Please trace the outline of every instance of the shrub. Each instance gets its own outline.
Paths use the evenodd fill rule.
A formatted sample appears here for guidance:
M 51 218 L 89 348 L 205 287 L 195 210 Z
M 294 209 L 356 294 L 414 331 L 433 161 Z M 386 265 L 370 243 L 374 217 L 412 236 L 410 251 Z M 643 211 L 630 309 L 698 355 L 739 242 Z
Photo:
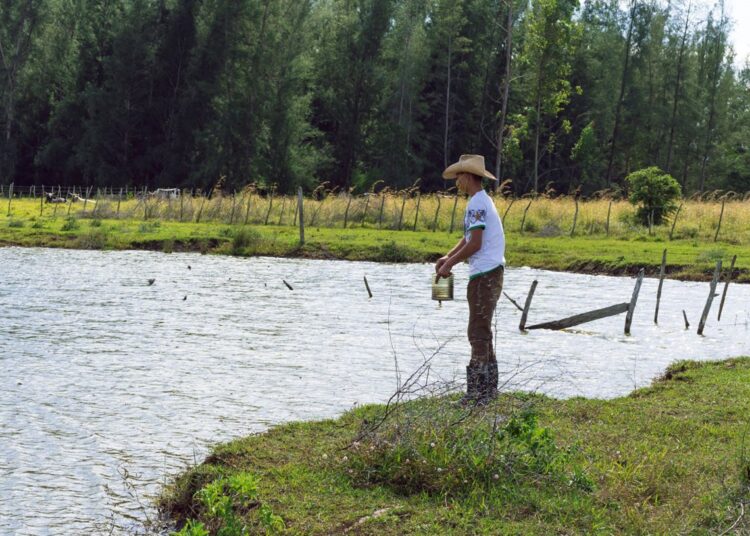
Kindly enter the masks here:
M 79 221 L 72 217 L 68 217 L 62 226 L 60 230 L 66 232 L 69 231 L 74 231 L 80 228 Z
M 241 227 L 234 231 L 232 235 L 232 253 L 236 255 L 246 251 L 249 249 L 254 251 L 262 241 L 261 234 L 251 228 Z
M 360 486 L 385 485 L 405 495 L 425 493 L 447 497 L 467 497 L 493 486 L 517 485 L 547 479 L 588 492 L 594 487 L 583 471 L 573 463 L 569 450 L 558 447 L 551 432 L 538 424 L 536 413 L 530 409 L 497 412 L 497 407 L 476 411 L 458 409 L 445 399 L 433 401 L 421 400 L 418 404 L 408 403 L 409 409 L 385 422 L 373 433 L 363 433 L 350 445 L 350 454 L 346 457 L 347 471 L 354 484 Z
M 650 218 L 653 225 L 658 225 L 662 223 L 664 218 L 676 210 L 677 206 L 676 201 L 681 195 L 680 185 L 672 176 L 655 167 L 649 167 L 632 173 L 626 177 L 630 192 L 629 201 L 634 205 L 639 205 L 636 215 L 640 223 L 648 226 Z

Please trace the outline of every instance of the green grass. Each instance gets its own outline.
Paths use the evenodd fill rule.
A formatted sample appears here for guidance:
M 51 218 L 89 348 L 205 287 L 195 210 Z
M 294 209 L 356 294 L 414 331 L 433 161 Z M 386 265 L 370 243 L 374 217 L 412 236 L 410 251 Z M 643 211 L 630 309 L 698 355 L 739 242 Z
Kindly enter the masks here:
M 0 245 L 40 246 L 97 249 L 144 249 L 162 251 L 194 251 L 245 256 L 254 255 L 284 256 L 393 262 L 430 262 L 444 254 L 460 237 L 460 231 L 449 233 L 444 230 L 398 231 L 357 225 L 352 228 L 308 227 L 305 232 L 306 244 L 299 248 L 299 229 L 288 225 L 232 225 L 215 221 L 208 222 L 106 218 L 100 213 L 93 219 L 68 214 L 62 205 L 55 216 L 54 208 L 44 207 L 44 215 L 39 217 L 39 206 L 31 200 L 14 201 L 12 216 L 0 215 Z M 672 278 L 700 280 L 710 279 L 716 260 L 723 259 L 725 266 L 736 253 L 739 281 L 750 282 L 750 243 L 739 244 L 727 233 L 727 241 L 695 238 L 668 240 L 662 230 L 651 236 L 643 229 L 608 238 L 604 235 L 544 236 L 544 232 L 523 234 L 508 228 L 506 258 L 510 266 L 527 266 L 556 270 L 617 274 L 634 273 L 643 266 L 650 275 L 658 273 L 663 248 L 668 248 L 667 272 Z
M 442 487 L 429 485 L 446 481 L 446 472 L 436 472 L 435 467 L 466 469 L 466 445 L 479 445 L 479 435 L 465 434 L 488 413 L 475 413 L 449 432 L 464 437 L 462 443 L 447 442 L 446 429 L 428 418 L 415 427 L 402 427 L 400 439 L 385 434 L 353 444 L 365 421 L 373 423 L 384 407 L 366 406 L 347 413 L 337 420 L 282 425 L 264 433 L 217 446 L 203 463 L 179 476 L 165 491 L 159 503 L 162 510 L 180 523 L 189 518 L 212 524 L 201 498 L 212 481 L 229 482 L 233 475 L 253 474 L 257 504 L 282 519 L 287 534 L 340 534 L 349 529 L 358 534 L 717 534 L 729 528 L 740 516 L 742 503 L 750 502 L 750 357 L 707 363 L 682 362 L 672 366 L 662 379 L 625 397 L 607 401 L 587 399 L 556 400 L 540 396 L 520 395 L 503 397 L 488 412 L 502 415 L 513 399 L 537 417 L 505 447 L 512 421 L 502 421 L 497 429 L 503 437 L 493 459 L 487 452 L 472 462 L 480 469 L 468 469 L 471 476 Z M 421 415 L 455 415 L 458 411 L 445 397 L 408 403 L 403 410 Z M 256 508 L 243 512 L 242 522 L 255 533 L 264 527 Z M 409 443 L 423 453 L 398 458 L 404 443 Z M 750 518 L 742 517 L 736 525 L 734 535 L 750 530 Z M 419 485 L 400 486 L 410 474 Z M 516 452 L 513 464 L 504 456 Z M 546 447 L 544 457 L 535 443 Z M 487 471 L 485 460 L 496 465 Z M 494 478 L 481 477 L 496 471 Z

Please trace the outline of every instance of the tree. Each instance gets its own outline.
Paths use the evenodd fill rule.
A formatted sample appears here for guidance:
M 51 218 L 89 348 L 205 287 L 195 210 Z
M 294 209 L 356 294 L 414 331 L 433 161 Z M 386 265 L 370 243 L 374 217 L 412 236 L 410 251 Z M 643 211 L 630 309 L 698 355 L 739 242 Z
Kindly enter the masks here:
M 658 225 L 662 223 L 663 219 L 677 209 L 676 201 L 681 195 L 681 190 L 678 182 L 670 175 L 655 167 L 649 167 L 629 174 L 626 178 L 629 190 L 629 201 L 634 205 L 640 205 L 636 215 L 640 222 L 646 225 Z

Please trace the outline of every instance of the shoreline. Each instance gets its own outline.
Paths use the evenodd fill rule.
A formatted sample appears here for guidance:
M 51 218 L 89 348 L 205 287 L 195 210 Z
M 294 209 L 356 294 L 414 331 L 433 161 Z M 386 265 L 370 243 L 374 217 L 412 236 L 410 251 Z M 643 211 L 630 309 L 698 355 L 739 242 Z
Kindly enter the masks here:
M 451 447 L 456 420 L 443 429 L 434 412 L 457 412 L 450 396 L 400 404 L 405 419 L 412 412 L 420 420 L 428 416 L 427 424 L 411 428 L 404 444 L 360 437 L 362 429 L 386 411 L 383 405 L 364 405 L 333 419 L 282 424 L 267 431 L 216 445 L 203 462 L 175 477 L 157 500 L 161 514 L 181 527 L 189 518 L 213 531 L 223 522 L 206 511 L 204 488 L 225 493 L 230 505 L 238 500 L 231 483 L 250 478 L 254 484 L 253 509 L 237 507 L 235 520 L 251 530 L 269 529 L 260 511 L 264 506 L 291 533 L 421 534 L 430 533 L 472 534 L 499 531 L 528 534 L 569 534 L 655 532 L 723 531 L 735 521 L 750 498 L 750 457 L 740 450 L 750 414 L 750 356 L 715 361 L 679 361 L 670 366 L 649 386 L 612 400 L 574 398 L 563 400 L 519 393 L 505 394 L 489 407 L 468 416 L 469 430 L 482 426 L 486 415 L 520 415 L 509 402 L 520 403 L 521 414 L 534 413 L 525 424 L 534 433 L 508 440 L 509 426 L 497 448 L 503 453 L 490 468 L 462 466 L 462 451 Z M 544 459 L 555 458 L 554 467 L 535 465 L 541 441 L 545 444 Z M 471 458 L 482 445 L 471 436 L 462 437 Z M 741 520 L 740 529 L 750 529 L 750 520 Z M 449 477 L 472 473 L 461 482 Z
M 37 247 L 54 249 L 119 250 L 195 253 L 241 257 L 263 256 L 281 258 L 327 260 L 339 260 L 396 263 L 432 263 L 442 255 L 431 243 L 431 248 L 409 251 L 408 246 L 401 246 L 397 240 L 404 232 L 376 231 L 389 235 L 390 240 L 383 243 L 358 244 L 354 247 L 341 249 L 336 247 L 325 236 L 323 241 L 315 240 L 315 235 L 321 231 L 329 235 L 338 232 L 356 233 L 360 230 L 311 229 L 312 239 L 302 246 L 286 243 L 280 244 L 274 239 L 268 244 L 263 234 L 271 234 L 266 227 L 247 227 L 262 237 L 250 246 L 238 247 L 231 238 L 224 236 L 149 238 L 110 243 L 90 239 L 86 234 L 51 233 L 15 240 L 0 236 L 0 247 Z M 622 277 L 634 277 L 643 267 L 646 277 L 658 277 L 660 272 L 660 256 L 652 263 L 625 262 L 625 256 L 620 256 L 613 262 L 563 248 L 564 259 L 559 258 L 560 251 L 553 251 L 549 258 L 535 251 L 536 241 L 549 245 L 546 239 L 525 238 L 521 244 L 509 243 L 506 255 L 510 257 L 507 266 L 511 268 L 525 267 L 559 272 Z M 667 262 L 665 269 L 665 279 L 704 282 L 711 280 L 714 268 L 707 264 L 671 264 Z M 732 283 L 750 283 L 750 269 L 742 268 L 739 259 L 732 279 Z M 434 233 L 409 233 L 413 235 L 425 235 L 434 239 Z M 663 247 L 680 246 L 676 243 L 662 243 Z M 440 241 L 450 245 L 450 239 Z M 515 262 L 514 256 L 522 262 Z

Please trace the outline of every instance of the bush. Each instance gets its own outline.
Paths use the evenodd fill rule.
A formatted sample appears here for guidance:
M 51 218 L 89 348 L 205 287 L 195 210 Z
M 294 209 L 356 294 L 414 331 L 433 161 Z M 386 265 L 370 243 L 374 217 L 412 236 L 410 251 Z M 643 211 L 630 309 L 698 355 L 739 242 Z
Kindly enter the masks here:
M 262 240 L 262 236 L 256 230 L 244 227 L 241 227 L 234 231 L 232 235 L 232 253 L 236 255 L 249 251 L 251 253 L 255 251 Z
M 444 398 L 406 404 L 410 407 L 402 414 L 393 416 L 372 433 L 360 433 L 359 438 L 350 445 L 350 453 L 345 459 L 351 480 L 357 486 L 387 485 L 395 491 L 407 495 L 425 493 L 446 497 L 467 497 L 495 486 L 513 486 L 544 479 L 589 492 L 594 485 L 572 459 L 571 452 L 557 446 L 550 431 L 539 425 L 536 413 L 530 408 L 498 412 L 496 408 L 470 412 L 452 407 Z
M 681 195 L 681 189 L 679 183 L 670 175 L 663 172 L 657 167 L 649 167 L 632 173 L 626 177 L 630 192 L 629 197 L 630 204 L 639 205 L 636 215 L 638 221 L 644 225 L 649 225 L 649 219 L 653 225 L 660 225 L 666 217 L 677 209 L 677 200 Z
M 73 217 L 68 217 L 64 224 L 62 225 L 61 230 L 65 232 L 79 230 L 80 226 L 79 222 Z

